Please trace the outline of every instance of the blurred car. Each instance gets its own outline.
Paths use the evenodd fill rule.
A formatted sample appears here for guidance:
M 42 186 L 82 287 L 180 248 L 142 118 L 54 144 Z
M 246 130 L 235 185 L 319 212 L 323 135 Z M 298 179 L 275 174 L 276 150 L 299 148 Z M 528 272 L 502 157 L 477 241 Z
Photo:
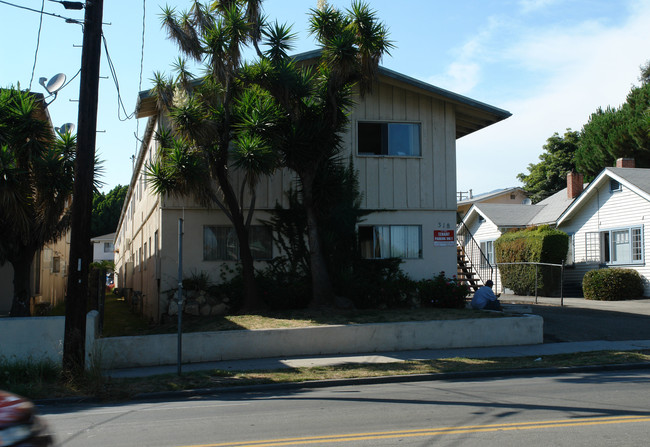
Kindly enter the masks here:
M 20 396 L 4 391 L 0 390 L 0 447 L 38 447 L 53 446 L 54 442 L 45 423 L 37 414 L 35 405 L 29 400 Z

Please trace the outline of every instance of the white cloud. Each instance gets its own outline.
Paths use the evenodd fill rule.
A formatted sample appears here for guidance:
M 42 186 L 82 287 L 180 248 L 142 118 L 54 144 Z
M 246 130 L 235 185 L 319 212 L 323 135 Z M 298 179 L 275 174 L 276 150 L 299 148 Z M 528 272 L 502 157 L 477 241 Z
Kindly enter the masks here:
M 520 0 L 519 3 L 523 12 L 526 13 L 534 12 L 547 7 L 558 2 L 558 0 Z
M 526 91 L 518 97 L 505 97 L 494 104 L 513 112 L 513 117 L 458 141 L 458 190 L 473 189 L 475 193 L 518 184 L 516 173 L 525 172 L 528 163 L 536 163 L 547 138 L 555 132 L 563 133 L 568 126 L 578 131 L 598 107 L 618 106 L 623 102 L 632 85 L 636 83 L 639 73 L 639 66 L 650 56 L 643 50 L 650 47 L 650 36 L 646 28 L 650 20 L 649 2 L 637 3 L 629 18 L 623 25 L 607 27 L 591 20 L 571 29 L 558 28 L 546 30 L 532 29 L 511 45 L 501 49 L 504 57 L 502 62 L 514 70 L 537 74 L 535 84 L 531 83 Z

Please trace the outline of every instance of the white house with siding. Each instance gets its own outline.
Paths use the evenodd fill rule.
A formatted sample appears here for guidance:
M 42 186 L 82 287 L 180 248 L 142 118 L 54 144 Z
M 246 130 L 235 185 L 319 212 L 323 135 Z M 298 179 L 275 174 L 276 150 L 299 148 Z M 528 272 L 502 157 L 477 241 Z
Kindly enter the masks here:
M 449 275 L 456 271 L 456 251 L 454 237 L 456 222 L 456 140 L 511 116 L 509 112 L 439 88 L 381 67 L 372 93 L 358 99 L 350 117 L 350 127 L 343 137 L 343 157 L 350 157 L 358 173 L 363 209 L 369 212 L 359 226 L 360 250 L 362 255 L 369 258 L 402 257 L 402 269 L 414 279 L 428 278 L 443 270 Z M 186 276 L 193 272 L 204 272 L 217 282 L 222 265 L 234 267 L 238 256 L 234 232 L 228 219 L 220 210 L 200 207 L 191 200 L 156 196 L 147 184 L 143 165 L 155 157 L 157 145 L 154 135 L 165 121 L 150 91 L 140 92 L 137 111 L 138 118 L 148 117 L 148 123 L 115 237 L 115 258 L 118 287 L 136 290 L 143 294 L 142 312 L 157 322 L 166 311 L 164 292 L 177 287 L 178 218 L 184 217 L 183 265 Z M 252 231 L 254 254 L 261 266 L 265 259 L 278 255 L 271 238 L 260 225 L 277 203 L 288 206 L 285 195 L 295 176 L 285 169 L 261 180 L 258 189 Z M 317 55 L 309 53 L 302 60 Z
M 570 173 L 567 177 L 567 187 L 534 205 L 530 204 L 515 204 L 480 202 L 473 204 L 462 220 L 458 230 L 459 235 L 465 236 L 459 239 L 468 262 L 470 261 L 479 277 L 479 283 L 483 283 L 489 279 L 493 280 L 498 291 L 503 291 L 500 274 L 496 264 L 494 243 L 502 234 L 512 229 L 521 229 L 534 226 L 545 225 L 555 226 L 557 219 L 569 206 L 582 191 L 582 175 Z M 484 269 L 486 263 L 492 266 L 492 277 L 482 277 L 490 274 Z M 475 244 L 480 251 L 470 249 L 469 244 Z
M 579 285 L 587 271 L 599 268 L 618 267 L 637 270 L 644 280 L 645 290 L 644 295 L 650 296 L 650 270 L 645 257 L 648 252 L 650 237 L 650 169 L 635 168 L 633 159 L 619 159 L 616 167 L 609 167 L 603 170 L 568 209 L 558 218 L 557 227 L 570 235 L 569 268 L 565 270 L 565 283 Z

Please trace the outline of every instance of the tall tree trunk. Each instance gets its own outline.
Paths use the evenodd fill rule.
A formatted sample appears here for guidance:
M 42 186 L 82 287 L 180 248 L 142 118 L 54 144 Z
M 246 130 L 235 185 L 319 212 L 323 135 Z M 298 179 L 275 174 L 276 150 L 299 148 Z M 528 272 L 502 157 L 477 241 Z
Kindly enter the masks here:
M 13 280 L 14 290 L 12 305 L 10 312 L 10 316 L 15 317 L 26 317 L 30 316 L 30 305 L 31 289 L 30 284 L 32 263 L 36 250 L 24 248 L 16 256 L 9 258 L 14 270 L 14 276 Z
M 319 231 L 313 194 L 313 176 L 307 175 L 300 175 L 303 195 L 303 204 L 306 212 L 307 222 L 308 239 L 310 252 L 310 266 L 312 282 L 312 299 L 310 303 L 310 307 L 317 307 L 331 305 L 334 294 L 324 255 L 321 248 Z
M 240 247 L 240 258 L 242 269 L 244 296 L 241 312 L 249 312 L 259 310 L 265 307 L 259 298 L 255 277 L 253 256 L 250 248 L 249 233 L 244 221 L 244 216 L 239 204 L 235 192 L 230 183 L 225 166 L 218 166 L 216 170 L 216 175 L 224 195 L 224 200 L 232 216 L 232 220 L 238 239 Z

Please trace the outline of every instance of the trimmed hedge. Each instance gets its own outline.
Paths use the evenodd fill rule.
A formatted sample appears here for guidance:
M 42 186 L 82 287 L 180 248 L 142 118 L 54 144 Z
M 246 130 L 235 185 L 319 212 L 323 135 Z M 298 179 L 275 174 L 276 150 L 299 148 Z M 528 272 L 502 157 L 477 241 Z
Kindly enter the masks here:
M 495 254 L 497 263 L 531 262 L 560 264 L 565 259 L 568 247 L 568 235 L 561 231 L 553 229 L 546 225 L 538 227 L 508 232 L 495 241 Z M 535 287 L 536 265 L 499 265 L 503 285 L 519 295 L 535 295 Z M 539 294 L 551 296 L 559 291 L 560 275 L 560 268 L 549 266 L 540 266 L 537 268 L 538 278 L 537 285 Z
M 585 299 L 594 300 L 614 301 L 640 298 L 644 292 L 644 288 L 642 278 L 636 270 L 617 268 L 605 268 L 607 269 L 591 270 L 584 275 L 582 286 Z

